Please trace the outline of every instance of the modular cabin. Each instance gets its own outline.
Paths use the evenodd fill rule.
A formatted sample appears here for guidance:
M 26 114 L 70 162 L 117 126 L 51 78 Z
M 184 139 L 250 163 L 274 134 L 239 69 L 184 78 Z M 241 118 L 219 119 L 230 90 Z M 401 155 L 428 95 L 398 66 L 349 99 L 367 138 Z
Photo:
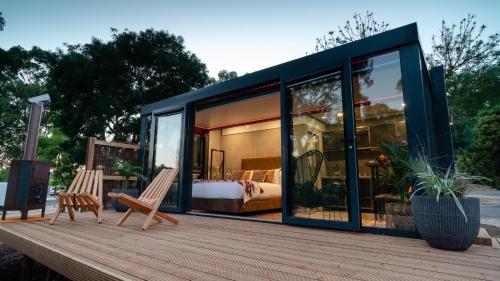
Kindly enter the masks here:
M 164 199 L 161 210 L 194 214 L 270 222 L 409 236 L 416 235 L 411 215 L 399 203 L 402 195 L 413 191 L 410 182 L 402 189 L 397 177 L 390 173 L 392 163 L 385 151 L 392 148 L 408 156 L 423 150 L 440 166 L 446 167 L 452 163 L 453 156 L 444 77 L 442 67 L 427 69 L 418 36 L 417 27 L 414 23 L 334 48 L 313 54 L 220 83 L 143 106 L 141 112 L 140 161 L 150 180 L 164 167 L 177 167 L 180 171 L 173 186 Z

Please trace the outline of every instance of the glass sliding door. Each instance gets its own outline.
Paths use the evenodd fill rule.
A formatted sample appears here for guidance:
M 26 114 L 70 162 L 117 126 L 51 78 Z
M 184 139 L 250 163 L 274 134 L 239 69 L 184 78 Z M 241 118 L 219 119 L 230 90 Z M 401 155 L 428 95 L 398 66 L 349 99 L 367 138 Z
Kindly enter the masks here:
M 357 60 L 352 63 L 352 86 L 354 98 L 354 110 L 357 138 L 358 182 L 358 190 L 361 213 L 362 226 L 393 229 L 405 231 L 415 231 L 410 205 L 401 203 L 407 202 L 409 193 L 411 190 L 408 171 L 405 165 L 408 155 L 408 149 L 402 83 L 399 53 L 397 51 Z
M 182 131 L 183 114 L 181 113 L 172 114 L 159 116 L 155 117 L 155 135 L 153 164 L 152 171 L 152 177 L 154 178 L 164 168 L 180 168 L 181 135 Z M 175 208 L 179 208 L 179 173 L 167 194 L 162 203 L 162 207 Z
M 289 158 L 290 179 L 288 183 L 290 197 L 287 202 L 291 218 L 311 222 L 306 224 L 318 224 L 347 223 L 351 221 L 350 194 L 348 180 L 348 169 L 346 163 L 345 127 L 346 122 L 343 106 L 343 90 L 342 73 L 338 71 L 333 73 L 287 86 L 291 108 Z

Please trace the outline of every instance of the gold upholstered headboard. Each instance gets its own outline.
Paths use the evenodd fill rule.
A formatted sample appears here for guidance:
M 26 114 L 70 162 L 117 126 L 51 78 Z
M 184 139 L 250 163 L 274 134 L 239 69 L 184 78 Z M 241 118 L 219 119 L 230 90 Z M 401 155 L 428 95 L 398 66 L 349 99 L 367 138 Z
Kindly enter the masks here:
M 276 156 L 274 157 L 253 158 L 243 159 L 241 161 L 241 170 L 268 170 L 281 168 L 281 158 L 280 156 Z

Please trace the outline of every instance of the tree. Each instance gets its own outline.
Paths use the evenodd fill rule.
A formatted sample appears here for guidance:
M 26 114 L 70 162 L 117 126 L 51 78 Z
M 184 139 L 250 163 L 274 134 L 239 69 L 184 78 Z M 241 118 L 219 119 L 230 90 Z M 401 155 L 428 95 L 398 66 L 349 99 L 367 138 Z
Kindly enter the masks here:
M 500 160 L 498 156 L 500 153 L 500 146 L 498 145 L 500 142 L 500 104 L 497 105 L 480 113 L 475 132 L 477 135 L 477 139 L 474 145 L 474 147 L 470 156 L 470 163 L 474 163 L 469 169 L 473 173 L 487 177 L 493 180 L 493 186 L 500 188 Z
M 59 128 L 53 128 L 50 133 L 45 133 L 40 135 L 38 144 L 37 155 L 37 160 L 48 161 L 52 170 L 50 180 L 50 184 L 57 187 L 68 187 L 75 175 L 78 165 L 72 162 L 67 151 L 63 147 L 68 140 L 68 137 L 63 134 Z
M 480 111 L 500 103 L 500 97 L 499 93 L 500 85 L 500 61 L 495 64 L 488 64 L 478 67 L 473 70 L 468 70 L 455 74 L 447 79 L 447 87 L 450 94 L 448 99 L 450 108 L 456 113 L 470 117 L 476 116 Z
M 210 79 L 209 84 L 214 84 L 227 81 L 238 77 L 238 76 L 237 72 L 234 71 L 222 70 L 218 72 L 218 77 L 217 79 L 212 77 Z
M 230 80 L 238 77 L 238 76 L 237 72 L 234 71 L 222 70 L 218 72 L 218 82 L 222 82 Z
M 12 159 L 19 159 L 22 157 L 23 147 L 25 140 L 30 107 L 28 100 L 31 97 L 39 95 L 45 91 L 45 78 L 52 58 L 51 54 L 36 47 L 29 51 L 19 47 L 13 47 L 8 50 L 0 49 L 0 93 L 0 131 L 0 167 L 6 167 Z M 50 117 L 46 111 L 42 120 L 42 128 L 48 129 Z
M 66 147 L 75 161 L 81 163 L 84 158 L 87 137 L 105 138 L 120 141 L 137 142 L 140 128 L 139 115 L 141 105 L 187 92 L 206 85 L 209 81 L 205 65 L 193 54 L 185 50 L 182 37 L 173 35 L 165 31 L 145 30 L 138 33 L 126 30 L 120 33 L 113 29 L 112 41 L 104 42 L 94 38 L 90 43 L 82 45 L 67 45 L 67 50 L 57 53 L 58 59 L 50 73 L 50 94 L 52 99 L 51 108 L 54 112 L 54 122 L 69 139 Z
M 485 25 L 478 26 L 474 15 L 469 14 L 467 17 L 461 20 L 458 26 L 454 23 L 449 27 L 443 19 L 439 37 L 433 36 L 432 54 L 427 57 L 428 62 L 432 65 L 443 65 L 445 69 L 445 77 L 448 78 L 459 72 L 466 70 L 474 70 L 485 65 L 498 63 L 500 53 L 498 49 L 498 45 L 500 41 L 500 34 L 497 33 L 487 36 L 487 40 L 483 40 L 483 34 L 486 29 Z
M 364 16 L 359 13 L 355 13 L 353 17 L 353 22 L 347 20 L 343 27 L 339 26 L 337 27 L 337 31 L 332 30 L 322 37 L 316 39 L 316 46 L 315 48 L 317 52 L 328 49 L 354 41 L 361 39 L 386 31 L 389 26 L 389 24 L 383 21 L 380 22 L 374 19 L 373 12 L 367 11 Z

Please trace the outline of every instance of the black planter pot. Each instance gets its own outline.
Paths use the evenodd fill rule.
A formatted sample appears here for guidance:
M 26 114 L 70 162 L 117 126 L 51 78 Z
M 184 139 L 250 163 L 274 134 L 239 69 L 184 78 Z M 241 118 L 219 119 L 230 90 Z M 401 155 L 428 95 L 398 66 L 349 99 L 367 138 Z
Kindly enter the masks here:
M 440 198 L 438 203 L 434 197 L 424 196 L 414 196 L 411 201 L 413 213 L 417 230 L 423 239 L 432 247 L 447 250 L 464 251 L 470 247 L 476 239 L 478 235 L 480 227 L 480 203 L 478 198 L 467 198 L 459 199 L 465 211 L 467 218 L 467 222 L 452 198 Z
M 133 197 L 137 198 L 139 195 L 139 190 L 137 189 L 112 189 L 112 192 L 115 193 L 124 193 Z M 116 211 L 121 212 L 125 212 L 129 209 L 128 208 L 126 205 L 122 204 L 116 200 L 114 198 L 112 201 L 112 206 Z

